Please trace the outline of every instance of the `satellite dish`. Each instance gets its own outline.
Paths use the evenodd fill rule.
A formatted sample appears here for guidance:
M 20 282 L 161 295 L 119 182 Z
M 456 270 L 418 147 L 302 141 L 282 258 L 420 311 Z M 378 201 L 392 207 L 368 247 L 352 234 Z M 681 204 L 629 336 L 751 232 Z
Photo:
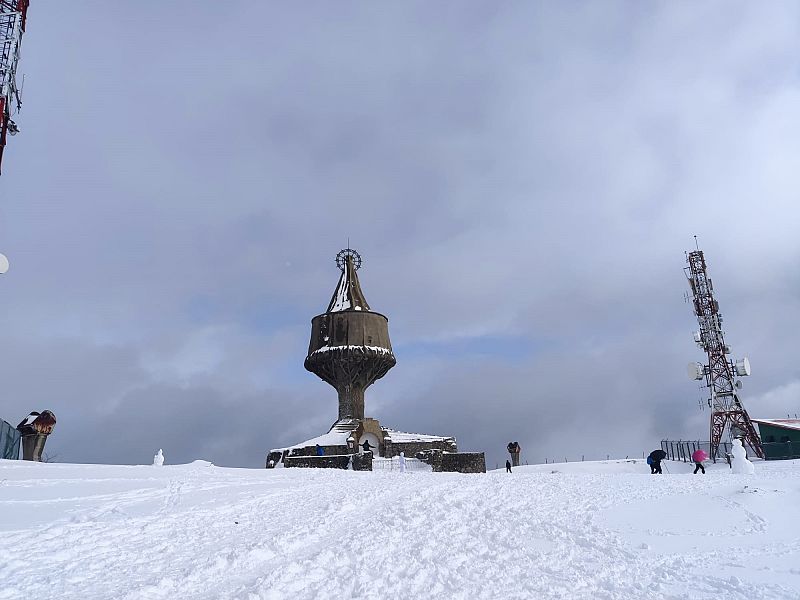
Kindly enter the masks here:
M 7 272 L 9 267 L 9 262 L 6 256 L 2 254 L 0 254 L 0 274 L 3 274 Z
M 738 389 L 741 389 L 742 387 L 742 382 L 741 380 L 737 380 L 735 383 L 735 387 Z
M 688 364 L 687 368 L 687 372 L 690 379 L 695 380 L 699 380 L 703 379 L 704 375 L 704 366 L 700 363 L 694 362 Z
M 737 375 L 742 376 L 748 376 L 751 374 L 751 370 L 750 366 L 749 359 L 745 357 L 735 362 L 735 368 Z

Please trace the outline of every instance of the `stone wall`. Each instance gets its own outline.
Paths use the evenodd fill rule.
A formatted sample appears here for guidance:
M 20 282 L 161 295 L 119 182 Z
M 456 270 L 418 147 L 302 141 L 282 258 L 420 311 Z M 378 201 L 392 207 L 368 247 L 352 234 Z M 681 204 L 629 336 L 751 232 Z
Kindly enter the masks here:
M 457 452 L 457 447 L 455 442 L 443 440 L 439 441 L 411 442 L 398 443 L 392 442 L 387 457 L 389 458 L 400 455 L 400 452 L 404 452 L 405 457 L 415 457 L 417 453 L 433 450 L 438 450 L 444 452 Z
M 289 450 L 284 450 L 282 454 L 278 451 L 273 451 L 268 454 L 266 460 L 265 468 L 274 468 L 283 455 L 284 461 L 288 456 L 297 457 L 316 456 L 316 446 L 309 446 L 307 447 L 293 448 Z M 351 453 L 346 445 L 322 446 L 325 456 L 337 456 Z
M 483 452 L 463 452 L 459 453 L 442 453 L 441 466 L 443 472 L 478 473 L 486 473 L 485 456 Z
M 318 456 L 314 455 L 300 456 L 288 456 L 284 458 L 284 466 L 287 468 L 321 468 L 344 469 L 350 468 L 352 458 L 352 469 L 358 471 L 372 471 L 372 466 L 373 456 L 371 452 L 360 454 L 347 454 Z
M 373 452 L 369 451 L 361 454 L 356 454 L 352 455 L 352 469 L 355 471 L 372 471 Z
M 486 473 L 484 453 L 450 453 L 435 449 L 433 450 L 425 450 L 417 453 L 415 457 L 430 465 L 434 472 Z
M 413 454 L 409 451 L 415 444 L 397 444 L 402 447 L 392 454 L 397 457 L 400 451 L 404 451 L 407 458 L 417 458 L 430 465 L 433 472 L 486 473 L 485 453 L 465 452 L 449 452 L 430 447 L 435 444 L 453 447 L 446 442 L 420 442 L 415 445 L 424 449 Z M 285 467 L 312 468 L 331 468 L 346 469 L 351 468 L 358 471 L 372 471 L 373 453 L 349 454 L 344 446 L 327 446 L 325 455 L 319 456 L 307 452 L 314 449 L 313 447 L 295 449 L 293 456 L 285 456 L 283 460 Z M 298 450 L 304 453 L 298 454 Z M 332 449 L 335 453 L 329 453 Z
M 433 472 L 441 472 L 441 462 L 442 452 L 439 450 L 424 450 L 416 453 L 414 457 L 431 466 Z
M 351 455 L 343 454 L 345 455 L 309 456 L 288 456 L 284 458 L 284 466 L 287 468 L 295 467 L 304 468 L 325 468 L 348 469 L 350 462 Z M 371 461 L 370 463 L 370 471 L 371 469 Z
M 346 445 L 333 445 L 329 446 L 321 446 L 325 456 L 326 455 L 340 455 L 349 454 L 350 452 Z M 312 456 L 316 455 L 316 446 L 308 446 L 306 447 L 293 448 L 289 451 L 291 456 Z

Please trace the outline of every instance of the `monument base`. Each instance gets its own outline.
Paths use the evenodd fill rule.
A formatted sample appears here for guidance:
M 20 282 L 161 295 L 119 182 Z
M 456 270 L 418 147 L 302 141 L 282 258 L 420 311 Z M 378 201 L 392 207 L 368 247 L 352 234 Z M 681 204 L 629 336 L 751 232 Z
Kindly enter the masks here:
M 408 433 L 381 426 L 376 419 L 366 418 L 362 419 L 345 419 L 335 422 L 328 433 L 289 447 L 272 449 L 267 456 L 266 468 L 294 467 L 309 468 L 352 468 L 356 470 L 372 470 L 371 457 L 391 458 L 402 454 L 408 458 L 417 458 L 431 465 L 433 472 L 460 472 L 467 473 L 486 472 L 484 453 L 458 453 L 455 437 Z

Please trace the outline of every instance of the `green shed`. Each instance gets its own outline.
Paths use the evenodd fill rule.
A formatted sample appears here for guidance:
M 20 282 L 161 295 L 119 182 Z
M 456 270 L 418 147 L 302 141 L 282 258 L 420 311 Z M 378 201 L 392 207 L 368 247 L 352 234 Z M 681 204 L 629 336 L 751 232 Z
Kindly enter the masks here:
M 19 431 L 4 420 L 0 419 L 0 459 L 18 459 L 19 455 L 20 443 L 21 435 Z
M 800 419 L 752 419 L 758 424 L 762 445 L 764 449 L 766 460 L 776 460 L 800 458 Z

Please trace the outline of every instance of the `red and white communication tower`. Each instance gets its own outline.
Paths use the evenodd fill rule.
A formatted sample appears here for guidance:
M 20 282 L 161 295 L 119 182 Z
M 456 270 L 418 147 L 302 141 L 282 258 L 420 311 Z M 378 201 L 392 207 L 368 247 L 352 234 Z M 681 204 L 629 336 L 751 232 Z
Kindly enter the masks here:
M 722 315 L 719 311 L 719 305 L 713 294 L 713 285 L 707 274 L 703 252 L 699 250 L 688 253 L 685 271 L 693 294 L 692 301 L 694 313 L 697 317 L 700 329 L 694 333 L 694 342 L 707 353 L 708 363 L 704 364 L 697 362 L 689 363 L 688 370 L 690 378 L 694 380 L 705 380 L 711 396 L 707 402 L 712 409 L 710 425 L 711 457 L 716 462 L 719 446 L 727 429 L 729 438 L 738 437 L 760 458 L 764 457 L 763 449 L 758 435 L 752 422 L 739 397 L 738 392 L 742 385 L 737 377 L 750 375 L 750 363 L 746 357 L 735 361 L 728 358 L 731 349 L 725 344 L 722 327 Z
M 21 107 L 20 92 L 16 80 L 16 72 L 19 59 L 21 42 L 25 27 L 29 0 L 0 0 L 0 168 L 2 164 L 3 152 L 9 135 L 15 135 L 19 130 L 11 117 Z

